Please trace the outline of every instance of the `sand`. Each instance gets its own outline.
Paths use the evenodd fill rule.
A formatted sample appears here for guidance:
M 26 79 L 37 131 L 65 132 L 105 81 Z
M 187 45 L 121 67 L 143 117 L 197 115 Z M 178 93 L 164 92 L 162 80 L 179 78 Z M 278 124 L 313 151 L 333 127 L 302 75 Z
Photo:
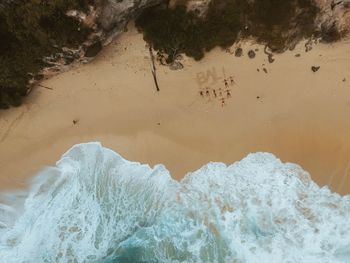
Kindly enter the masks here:
M 103 50 L 93 62 L 75 67 L 71 70 L 46 80 L 41 84 L 53 90 L 37 86 L 22 107 L 0 112 L 0 189 L 6 190 L 24 187 L 27 181 L 39 170 L 48 165 L 53 165 L 66 150 L 76 143 L 91 141 L 99 141 L 129 159 L 153 165 L 160 163 L 165 164 L 175 178 L 180 178 L 210 161 L 220 161 L 230 164 L 252 152 L 265 151 L 273 153 L 283 161 L 297 163 L 310 173 L 313 179 L 320 185 L 329 185 L 331 189 L 342 194 L 350 194 L 350 44 L 348 40 L 331 45 L 318 44 L 307 54 L 302 43 L 295 50 L 274 56 L 276 62 L 269 64 L 261 46 L 243 43 L 244 56 L 239 58 L 219 49 L 212 50 L 200 63 L 188 58 L 183 58 L 184 69 L 175 71 L 163 66 L 157 66 L 157 74 L 161 92 L 156 91 L 150 68 L 150 56 L 141 35 L 132 27 L 128 31 Z M 254 59 L 248 59 L 247 50 L 259 48 Z M 231 96 L 223 106 L 221 99 L 215 97 L 213 89 L 218 97 L 226 98 L 228 89 Z M 311 66 L 321 66 L 317 72 L 312 72 Z M 224 83 L 225 76 L 228 81 L 228 88 Z M 206 96 L 206 86 L 210 96 Z M 230 76 L 234 79 L 231 85 Z

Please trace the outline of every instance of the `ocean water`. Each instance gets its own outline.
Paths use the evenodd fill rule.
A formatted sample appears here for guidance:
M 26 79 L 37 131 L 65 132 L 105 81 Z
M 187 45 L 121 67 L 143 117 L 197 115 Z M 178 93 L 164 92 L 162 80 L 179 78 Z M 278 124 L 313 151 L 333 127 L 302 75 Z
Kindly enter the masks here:
M 117 262 L 124 263 L 190 262 L 197 263 L 207 262 L 240 263 L 326 263 L 350 262 L 350 196 L 341 196 L 315 184 L 306 172 L 296 165 L 282 162 L 270 153 L 255 153 L 229 166 L 222 163 L 209 163 L 193 173 L 189 173 L 181 182 L 175 181 L 163 165 L 158 165 L 152 168 L 147 165 L 125 160 L 121 156 L 97 143 L 75 145 L 58 161 L 56 167 L 48 168 L 34 178 L 28 192 L 2 193 L 0 209 L 0 263 L 82 262 L 107 263 Z

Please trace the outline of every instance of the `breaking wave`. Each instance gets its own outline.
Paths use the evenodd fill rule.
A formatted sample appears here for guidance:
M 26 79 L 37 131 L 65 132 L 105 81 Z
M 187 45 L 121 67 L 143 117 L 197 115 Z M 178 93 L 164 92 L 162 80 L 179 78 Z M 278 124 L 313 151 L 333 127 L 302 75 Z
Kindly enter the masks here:
M 1 195 L 0 211 L 0 262 L 11 263 L 71 262 L 76 263 L 94 262 L 99 263 L 125 262 L 138 263 L 174 262 L 273 263 L 326 263 L 350 262 L 350 196 L 341 196 L 315 184 L 306 172 L 296 165 L 282 162 L 269 153 L 255 153 L 229 166 L 222 163 L 209 163 L 197 171 L 189 174 L 180 182 L 173 179 L 163 164 L 152 168 L 147 165 L 125 160 L 121 156 L 97 143 L 87 143 L 75 146 L 62 156 L 55 167 L 44 170 L 32 181 L 29 191 Z

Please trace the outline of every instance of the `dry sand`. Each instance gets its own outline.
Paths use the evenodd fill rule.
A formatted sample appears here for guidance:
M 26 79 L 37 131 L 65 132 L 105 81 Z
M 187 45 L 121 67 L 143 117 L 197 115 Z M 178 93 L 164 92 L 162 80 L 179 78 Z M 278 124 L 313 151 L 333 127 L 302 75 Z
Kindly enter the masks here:
M 269 64 L 262 48 L 248 43 L 244 44 L 245 57 L 237 58 L 219 49 L 212 51 L 199 63 L 185 57 L 182 62 L 185 66 L 184 70 L 173 71 L 166 67 L 156 67 L 161 91 L 157 94 L 150 70 L 149 54 L 141 35 L 132 29 L 110 44 L 91 64 L 81 66 L 42 82 L 53 90 L 40 87 L 35 88 L 25 104 L 19 108 L 0 112 L 0 189 L 9 189 L 23 187 L 26 181 L 42 167 L 54 164 L 64 152 L 74 144 L 89 141 L 98 141 L 118 152 L 128 159 L 152 164 L 164 163 L 176 179 L 212 160 L 230 163 L 239 160 L 251 152 L 264 151 L 273 153 L 284 161 L 297 163 L 311 173 L 313 179 L 321 185 L 330 185 L 333 190 L 345 194 L 350 194 L 350 42 L 346 41 L 332 45 L 316 45 L 311 52 L 305 53 L 303 45 L 294 50 L 275 56 L 276 62 Z M 218 98 L 214 99 L 214 90 L 220 97 L 220 88 L 224 98 L 227 94 L 222 75 L 234 78 L 234 85 L 228 85 L 232 98 L 226 100 L 224 107 Z M 260 48 L 255 59 L 249 59 L 246 54 L 249 48 Z M 313 65 L 322 67 L 315 73 L 310 70 Z M 210 98 L 206 97 L 205 87 L 209 88 Z M 294 57 L 299 52 L 302 57 Z M 199 94 L 202 89 L 204 98 Z M 262 70 L 265 66 L 267 73 Z

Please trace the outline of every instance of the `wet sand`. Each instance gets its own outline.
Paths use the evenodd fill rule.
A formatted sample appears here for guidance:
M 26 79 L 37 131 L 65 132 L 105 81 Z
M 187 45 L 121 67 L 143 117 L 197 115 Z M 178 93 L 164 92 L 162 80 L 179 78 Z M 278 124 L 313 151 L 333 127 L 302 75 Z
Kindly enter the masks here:
M 244 56 L 239 58 L 219 49 L 212 51 L 199 63 L 185 57 L 181 62 L 185 66 L 183 70 L 173 71 L 163 66 L 156 66 L 160 92 L 156 92 L 151 70 L 149 52 L 140 34 L 132 28 L 104 50 L 92 63 L 80 66 L 45 81 L 41 84 L 51 88 L 36 87 L 23 106 L 0 113 L 0 190 L 23 187 L 28 179 L 44 166 L 53 165 L 66 150 L 76 143 L 91 141 L 100 141 L 128 159 L 151 164 L 163 163 L 177 179 L 211 161 L 221 161 L 229 164 L 239 160 L 251 152 L 264 151 L 273 153 L 283 161 L 297 163 L 310 173 L 313 179 L 321 185 L 329 185 L 333 190 L 343 194 L 350 194 L 350 41 L 345 41 L 331 45 L 317 44 L 311 51 L 306 53 L 302 44 L 294 50 L 275 56 L 275 62 L 270 64 L 261 47 L 247 43 L 243 44 Z M 258 48 L 255 59 L 249 59 L 247 55 L 248 50 Z M 311 66 L 321 66 L 317 73 L 311 70 Z M 228 82 L 225 88 L 225 77 Z M 299 52 L 301 57 L 295 57 Z M 225 99 L 223 106 L 221 98 Z

